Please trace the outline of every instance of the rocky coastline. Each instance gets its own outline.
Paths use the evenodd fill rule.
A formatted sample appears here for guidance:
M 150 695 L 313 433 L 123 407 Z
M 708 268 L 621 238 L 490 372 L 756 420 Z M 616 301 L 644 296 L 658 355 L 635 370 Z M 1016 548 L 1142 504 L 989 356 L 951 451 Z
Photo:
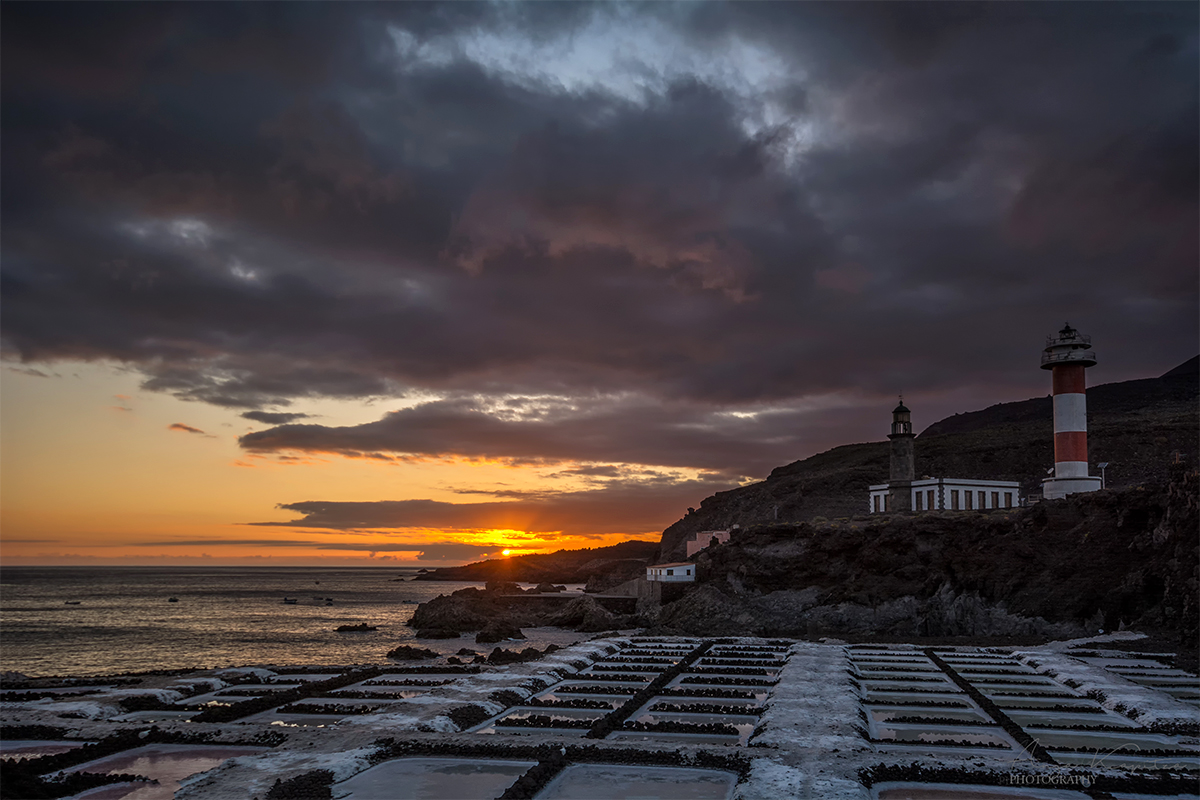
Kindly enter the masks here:
M 587 593 L 549 610 L 505 601 L 524 591 L 512 583 L 494 582 L 481 589 L 463 589 L 420 605 L 409 623 L 419 638 L 448 638 L 475 631 L 480 644 L 520 638 L 522 627 L 551 625 L 589 633 L 637 629 L 656 635 L 726 636 L 731 635 L 782 636 L 812 640 L 835 637 L 850 641 L 882 636 L 924 641 L 1014 645 L 1131 629 L 1173 642 L 1186 658 L 1195 658 L 1200 558 L 1198 501 L 1200 485 L 1196 471 L 1180 468 L 1167 486 L 1102 491 L 1002 512 L 943 512 L 862 517 L 795 525 L 758 525 L 737 530 L 727 544 L 716 543 L 697 554 L 698 581 L 681 599 L 662 605 L 641 598 L 632 613 L 615 613 Z M 528 592 L 558 588 L 548 583 Z

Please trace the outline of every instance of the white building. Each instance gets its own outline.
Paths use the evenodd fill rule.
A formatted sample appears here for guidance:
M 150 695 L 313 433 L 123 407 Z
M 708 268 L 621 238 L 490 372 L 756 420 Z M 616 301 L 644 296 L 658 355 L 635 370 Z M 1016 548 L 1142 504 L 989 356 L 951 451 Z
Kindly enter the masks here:
M 679 562 L 654 565 L 646 567 L 646 580 L 662 582 L 695 582 L 695 565 L 687 562 Z
M 925 478 L 911 482 L 909 509 L 916 511 L 939 510 L 985 510 L 1016 507 L 1020 504 L 1020 483 L 1013 481 L 996 481 L 950 478 Z M 869 486 L 869 513 L 879 513 L 893 511 L 892 490 L 889 483 Z

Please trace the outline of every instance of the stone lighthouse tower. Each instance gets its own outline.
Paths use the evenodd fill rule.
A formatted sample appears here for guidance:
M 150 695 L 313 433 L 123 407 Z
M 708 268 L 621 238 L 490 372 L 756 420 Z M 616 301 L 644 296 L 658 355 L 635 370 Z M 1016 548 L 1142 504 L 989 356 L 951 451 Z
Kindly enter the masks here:
M 1047 499 L 1057 499 L 1073 493 L 1097 491 L 1101 488 L 1101 478 L 1088 476 L 1086 394 L 1085 369 L 1097 363 L 1095 353 L 1091 349 L 1091 340 L 1067 324 L 1057 335 L 1048 337 L 1041 361 L 1041 368 L 1050 370 L 1052 374 L 1055 461 L 1054 477 L 1043 480 L 1043 496 Z
M 889 511 L 912 511 L 912 483 L 915 476 L 913 435 L 910 410 L 905 406 L 901 397 L 899 405 L 893 410 L 893 419 L 889 438 L 891 442 L 889 491 Z

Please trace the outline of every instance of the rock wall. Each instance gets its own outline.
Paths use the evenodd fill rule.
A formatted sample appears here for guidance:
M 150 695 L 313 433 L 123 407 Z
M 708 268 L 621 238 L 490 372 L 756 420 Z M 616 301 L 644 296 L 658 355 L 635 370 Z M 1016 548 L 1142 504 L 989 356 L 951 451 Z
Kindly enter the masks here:
M 890 634 L 909 636 L 1076 636 L 1130 626 L 1191 639 L 1200 622 L 1196 607 L 1200 589 L 1199 482 L 1196 471 L 1178 469 L 1170 486 L 1157 489 L 1138 488 L 1081 495 L 1005 512 L 935 512 L 813 524 L 757 526 L 737 531 L 728 544 L 708 548 L 696 557 L 701 585 L 684 599 L 663 608 L 655 621 L 659 629 L 692 634 L 723 635 L 741 630 L 743 635 Z

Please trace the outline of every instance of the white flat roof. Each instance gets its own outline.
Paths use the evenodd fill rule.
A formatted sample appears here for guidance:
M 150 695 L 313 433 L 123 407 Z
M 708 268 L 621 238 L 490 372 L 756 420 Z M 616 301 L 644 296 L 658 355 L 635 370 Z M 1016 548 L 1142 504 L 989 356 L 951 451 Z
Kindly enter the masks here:
M 929 479 L 915 480 L 910 483 L 912 487 L 926 488 L 941 485 L 951 485 L 990 486 L 1000 488 L 1012 488 L 1019 489 L 1020 483 L 1016 481 L 1001 481 L 960 478 L 931 478 Z M 889 483 L 869 485 L 869 491 L 877 491 L 886 490 L 890 487 Z

